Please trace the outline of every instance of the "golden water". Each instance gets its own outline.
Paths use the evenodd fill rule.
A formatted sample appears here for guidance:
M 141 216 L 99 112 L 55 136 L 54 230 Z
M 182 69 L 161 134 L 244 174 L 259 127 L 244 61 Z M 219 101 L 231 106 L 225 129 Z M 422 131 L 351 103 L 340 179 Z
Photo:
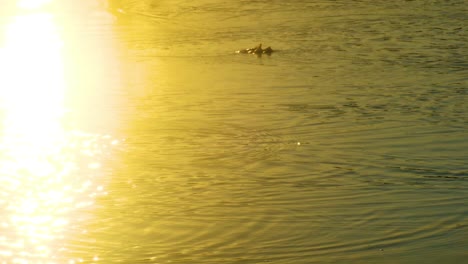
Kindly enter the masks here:
M 289 1 L 170 1 L 42 1 L 24 0 L 3 6 L 0 19 L 0 263 L 452 263 L 462 263 L 468 258 L 467 151 L 467 35 L 466 8 L 463 1 Z M 260 57 L 233 53 L 237 50 L 251 47 L 261 42 L 279 52 Z

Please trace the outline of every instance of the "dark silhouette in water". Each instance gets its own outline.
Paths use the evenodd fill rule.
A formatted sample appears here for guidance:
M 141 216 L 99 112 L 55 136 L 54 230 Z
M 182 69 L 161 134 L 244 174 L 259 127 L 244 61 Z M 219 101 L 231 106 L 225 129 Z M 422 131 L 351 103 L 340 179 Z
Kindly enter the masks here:
M 270 55 L 274 52 L 272 48 L 270 47 L 268 47 L 264 49 L 262 49 L 262 44 L 259 44 L 259 45 L 253 48 L 249 48 L 236 51 L 236 53 L 251 54 L 261 55 L 264 54 Z

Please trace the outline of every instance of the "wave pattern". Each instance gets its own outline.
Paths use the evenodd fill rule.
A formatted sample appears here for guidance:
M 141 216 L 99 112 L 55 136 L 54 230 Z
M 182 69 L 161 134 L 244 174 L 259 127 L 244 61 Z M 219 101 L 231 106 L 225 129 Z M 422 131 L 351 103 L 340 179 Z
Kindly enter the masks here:
M 112 31 L 101 32 L 119 43 L 121 64 L 119 75 L 123 91 L 108 93 L 121 99 L 114 113 L 125 125 L 121 130 L 128 138 L 111 169 L 114 173 L 107 187 L 108 194 L 96 201 L 95 216 L 85 223 L 87 233 L 75 235 L 67 249 L 84 260 L 98 256 L 103 263 L 376 263 L 460 263 L 466 259 L 468 222 L 467 192 L 468 167 L 466 63 L 468 36 L 464 1 L 274 1 L 256 0 L 229 2 L 209 0 L 198 1 L 120 1 L 124 14 L 116 16 Z M 235 55 L 233 50 L 249 47 L 260 42 L 280 50 L 271 56 L 258 57 Z M 88 33 L 99 35 L 100 27 L 96 27 Z

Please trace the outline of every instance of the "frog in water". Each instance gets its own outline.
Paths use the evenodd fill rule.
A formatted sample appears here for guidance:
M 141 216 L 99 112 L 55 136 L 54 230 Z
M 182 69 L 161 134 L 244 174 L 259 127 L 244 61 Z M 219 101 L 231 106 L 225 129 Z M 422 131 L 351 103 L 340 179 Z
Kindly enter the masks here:
M 272 48 L 270 47 L 268 47 L 264 49 L 262 48 L 262 44 L 260 43 L 259 45 L 253 48 L 249 48 L 236 51 L 236 53 L 249 54 L 254 54 L 258 55 L 265 54 L 270 55 L 274 52 Z

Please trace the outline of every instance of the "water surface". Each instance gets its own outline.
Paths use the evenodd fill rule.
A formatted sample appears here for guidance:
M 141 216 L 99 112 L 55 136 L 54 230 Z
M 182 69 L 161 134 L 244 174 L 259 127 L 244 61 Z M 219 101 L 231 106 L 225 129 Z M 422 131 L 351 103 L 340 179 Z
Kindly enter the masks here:
M 32 262 L 144 263 L 461 263 L 468 257 L 467 152 L 467 26 L 465 1 L 236 1 L 119 1 L 106 9 L 104 5 L 84 4 L 72 16 L 67 6 L 49 8 L 62 54 L 59 91 L 48 91 L 47 94 L 62 94 L 53 113 L 62 113 L 58 120 L 52 113 L 48 116 L 62 141 L 46 141 L 46 145 L 61 148 L 59 152 L 38 150 L 39 160 L 60 168 L 70 165 L 74 170 L 46 170 L 40 176 L 31 164 L 22 164 L 28 169 L 0 170 L 3 181 L 18 180 L 1 188 L 0 203 L 10 208 L 2 212 L 9 220 L 2 220 L 0 248 L 8 263 L 28 259 Z M 52 187 L 39 177 L 54 179 L 62 171 L 58 189 L 69 202 L 54 204 L 56 210 L 45 214 L 48 204 L 40 202 L 33 211 L 20 208 L 13 196 L 45 197 Z M 39 238 L 21 230 L 24 224 L 15 217 L 35 213 L 56 221 L 41 221 L 48 231 L 47 249 L 14 244 Z M 279 51 L 269 56 L 235 54 L 235 50 L 252 47 L 259 43 Z M 19 143 L 9 136 L 6 122 L 0 135 L 16 150 Z M 0 161 L 3 169 L 10 160 L 22 160 L 2 155 Z M 5 120 L 20 120 L 20 116 L 5 115 Z M 24 120 L 27 125 L 33 122 L 29 111 Z M 13 134 L 30 130 L 20 127 Z

